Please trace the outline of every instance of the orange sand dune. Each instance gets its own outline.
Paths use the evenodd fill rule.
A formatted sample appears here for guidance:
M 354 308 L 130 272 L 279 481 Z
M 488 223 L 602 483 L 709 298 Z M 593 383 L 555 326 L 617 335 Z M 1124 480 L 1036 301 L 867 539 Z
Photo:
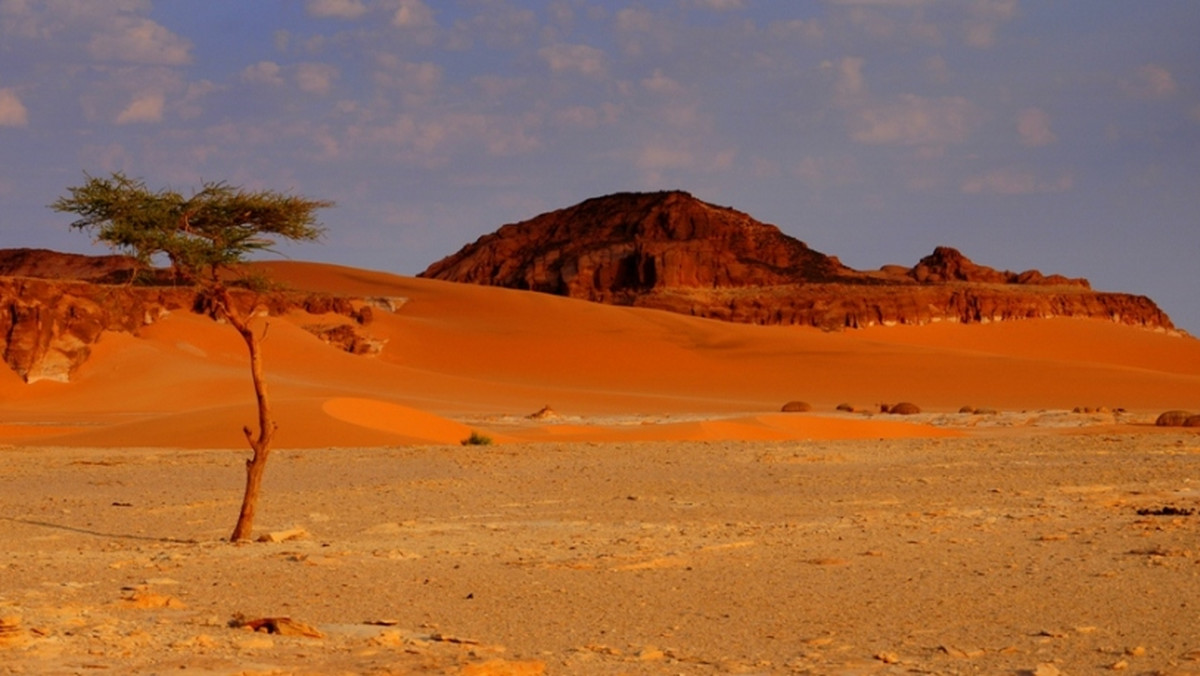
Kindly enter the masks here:
M 1015 410 L 1106 406 L 1150 413 L 1172 408 L 1200 409 L 1200 341 L 1097 321 L 1059 319 L 966 326 L 947 324 L 826 333 L 811 329 L 730 324 L 648 310 L 607 306 L 540 294 L 419 279 L 329 265 L 287 262 L 260 265 L 276 279 L 301 290 L 405 299 L 397 313 L 379 310 L 364 331 L 387 343 L 378 357 L 355 356 L 329 347 L 301 328 L 302 324 L 345 321 L 342 317 L 289 316 L 270 319 L 264 346 L 271 392 L 281 427 L 277 443 L 283 447 L 456 443 L 474 428 L 463 420 L 513 420 L 549 404 L 572 424 L 482 424 L 482 431 L 497 439 L 783 439 L 933 435 L 940 431 L 899 421 L 767 415 L 792 398 L 811 402 L 819 414 L 845 402 L 865 408 L 881 402 L 913 401 L 928 411 L 952 411 L 965 404 Z M 241 426 L 255 421 L 244 347 L 231 328 L 188 313 L 175 313 L 134 335 L 106 334 L 70 384 L 24 384 L 11 373 L 0 374 L 0 443 L 243 448 Z M 683 415 L 708 420 L 640 426 L 583 424 L 601 417 Z

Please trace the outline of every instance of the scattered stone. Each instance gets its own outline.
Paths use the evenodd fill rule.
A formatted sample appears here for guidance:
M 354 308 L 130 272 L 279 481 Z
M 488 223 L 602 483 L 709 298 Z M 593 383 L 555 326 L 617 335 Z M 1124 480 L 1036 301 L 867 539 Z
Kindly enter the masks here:
M 942 645 L 938 649 L 948 656 L 963 659 L 968 659 L 980 657 L 984 655 L 986 651 L 978 648 L 973 648 L 965 649 L 954 646 Z
M 1146 649 L 1142 646 L 1137 646 L 1126 649 L 1125 654 L 1131 656 L 1136 657 L 1140 657 L 1146 655 Z
M 895 415 L 911 415 L 918 414 L 922 411 L 916 404 L 909 402 L 901 402 L 891 406 L 885 412 Z
M 1122 659 L 1110 665 L 1108 669 L 1115 671 L 1119 671 L 1127 669 L 1129 665 L 1129 661 Z
M 665 655 L 663 651 L 653 646 L 647 646 L 637 653 L 637 659 L 640 661 L 656 661 L 664 659 Z
M 880 652 L 874 655 L 875 659 L 886 664 L 897 664 L 900 662 L 900 658 L 895 652 Z
M 1137 509 L 1136 513 L 1141 516 L 1190 516 L 1194 514 L 1196 510 L 1189 508 L 1180 508 L 1168 505 L 1156 508 L 1141 508 Z
M 478 645 L 481 643 L 477 640 L 452 636 L 436 632 L 429 636 L 429 640 L 436 642 L 440 642 L 464 645 Z
M 266 543 L 277 543 L 287 541 L 311 538 L 310 532 L 301 527 L 297 527 L 291 529 L 266 533 L 259 537 L 256 541 Z
M 781 412 L 808 412 L 812 410 L 812 406 L 807 402 L 794 400 L 786 403 L 781 407 Z
M 248 620 L 240 616 L 236 616 L 228 623 L 231 628 L 244 628 L 257 632 L 287 636 L 300 636 L 312 638 L 324 638 L 325 634 L 311 625 L 294 620 L 288 617 L 269 617 L 252 619 Z
M 528 415 L 526 419 L 535 420 L 554 420 L 560 417 L 551 407 L 548 403 L 543 408 L 536 412 Z
M 1166 427 L 1179 426 L 1183 426 L 1192 415 L 1190 412 L 1181 410 L 1170 410 L 1159 415 L 1155 422 L 1156 426 Z
M 182 609 L 186 608 L 186 604 L 179 599 L 175 597 L 142 590 L 138 590 L 127 596 L 122 599 L 121 603 L 127 607 L 146 609 L 168 608 L 166 609 Z
M 1048 663 L 1040 663 L 1030 672 L 1031 676 L 1061 676 L 1062 672 L 1054 664 Z

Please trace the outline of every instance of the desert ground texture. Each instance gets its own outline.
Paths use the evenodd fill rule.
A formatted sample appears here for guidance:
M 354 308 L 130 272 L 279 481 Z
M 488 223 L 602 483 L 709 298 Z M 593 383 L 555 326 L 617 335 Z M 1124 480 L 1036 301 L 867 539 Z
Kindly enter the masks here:
M 0 674 L 716 674 L 1200 674 L 1200 435 L 1192 428 L 1157 428 L 1152 421 L 1164 409 L 1200 410 L 1200 340 L 1093 320 L 1048 319 L 975 325 L 894 326 L 842 332 L 727 324 L 677 315 L 313 264 L 269 265 L 270 275 L 296 288 L 391 300 L 363 330 L 385 346 L 377 356 L 358 356 L 332 349 L 301 327 L 345 319 L 298 314 L 262 319 L 267 373 L 280 426 L 252 544 L 229 544 L 248 454 L 240 428 L 255 418 L 243 347 L 232 329 L 188 312 L 161 318 L 135 335 L 107 333 L 69 383 L 24 383 L 7 369 L 0 377 Z M 918 403 L 918 416 L 883 415 L 879 403 Z M 792 399 L 812 404 L 807 413 L 779 412 Z M 492 445 L 461 445 L 473 431 L 489 437 Z

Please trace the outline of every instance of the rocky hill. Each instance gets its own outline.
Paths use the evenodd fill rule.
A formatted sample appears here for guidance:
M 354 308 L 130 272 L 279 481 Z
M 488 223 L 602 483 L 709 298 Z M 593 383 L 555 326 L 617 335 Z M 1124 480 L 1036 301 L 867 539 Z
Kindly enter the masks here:
M 1155 328 L 1173 329 L 1170 319 L 1148 297 L 1093 291 L 1087 281 L 1032 271 L 1013 273 L 975 264 L 955 249 L 940 246 L 912 267 L 888 266 L 872 271 L 855 270 L 742 212 L 704 202 L 683 191 L 650 193 L 622 193 L 592 199 L 518 223 L 506 225 L 424 270 L 422 277 L 545 292 L 600 302 L 660 309 L 704 317 L 758 324 L 797 324 L 832 329 L 887 324 L 919 324 L 936 321 L 979 322 L 1060 316 L 1085 317 Z

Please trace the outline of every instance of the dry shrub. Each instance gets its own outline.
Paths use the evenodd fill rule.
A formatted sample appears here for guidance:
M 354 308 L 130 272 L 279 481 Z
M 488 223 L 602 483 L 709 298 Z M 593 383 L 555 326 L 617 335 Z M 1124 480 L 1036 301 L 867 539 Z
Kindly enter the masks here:
M 911 415 L 920 413 L 921 409 L 916 404 L 909 402 L 901 402 L 889 407 L 888 412 L 894 415 Z
M 1192 415 L 1185 419 L 1183 423 L 1183 427 L 1200 427 L 1200 414 Z
M 856 411 L 855 407 L 851 404 L 847 403 L 842 403 L 836 406 L 836 410 L 846 412 L 854 412 Z

